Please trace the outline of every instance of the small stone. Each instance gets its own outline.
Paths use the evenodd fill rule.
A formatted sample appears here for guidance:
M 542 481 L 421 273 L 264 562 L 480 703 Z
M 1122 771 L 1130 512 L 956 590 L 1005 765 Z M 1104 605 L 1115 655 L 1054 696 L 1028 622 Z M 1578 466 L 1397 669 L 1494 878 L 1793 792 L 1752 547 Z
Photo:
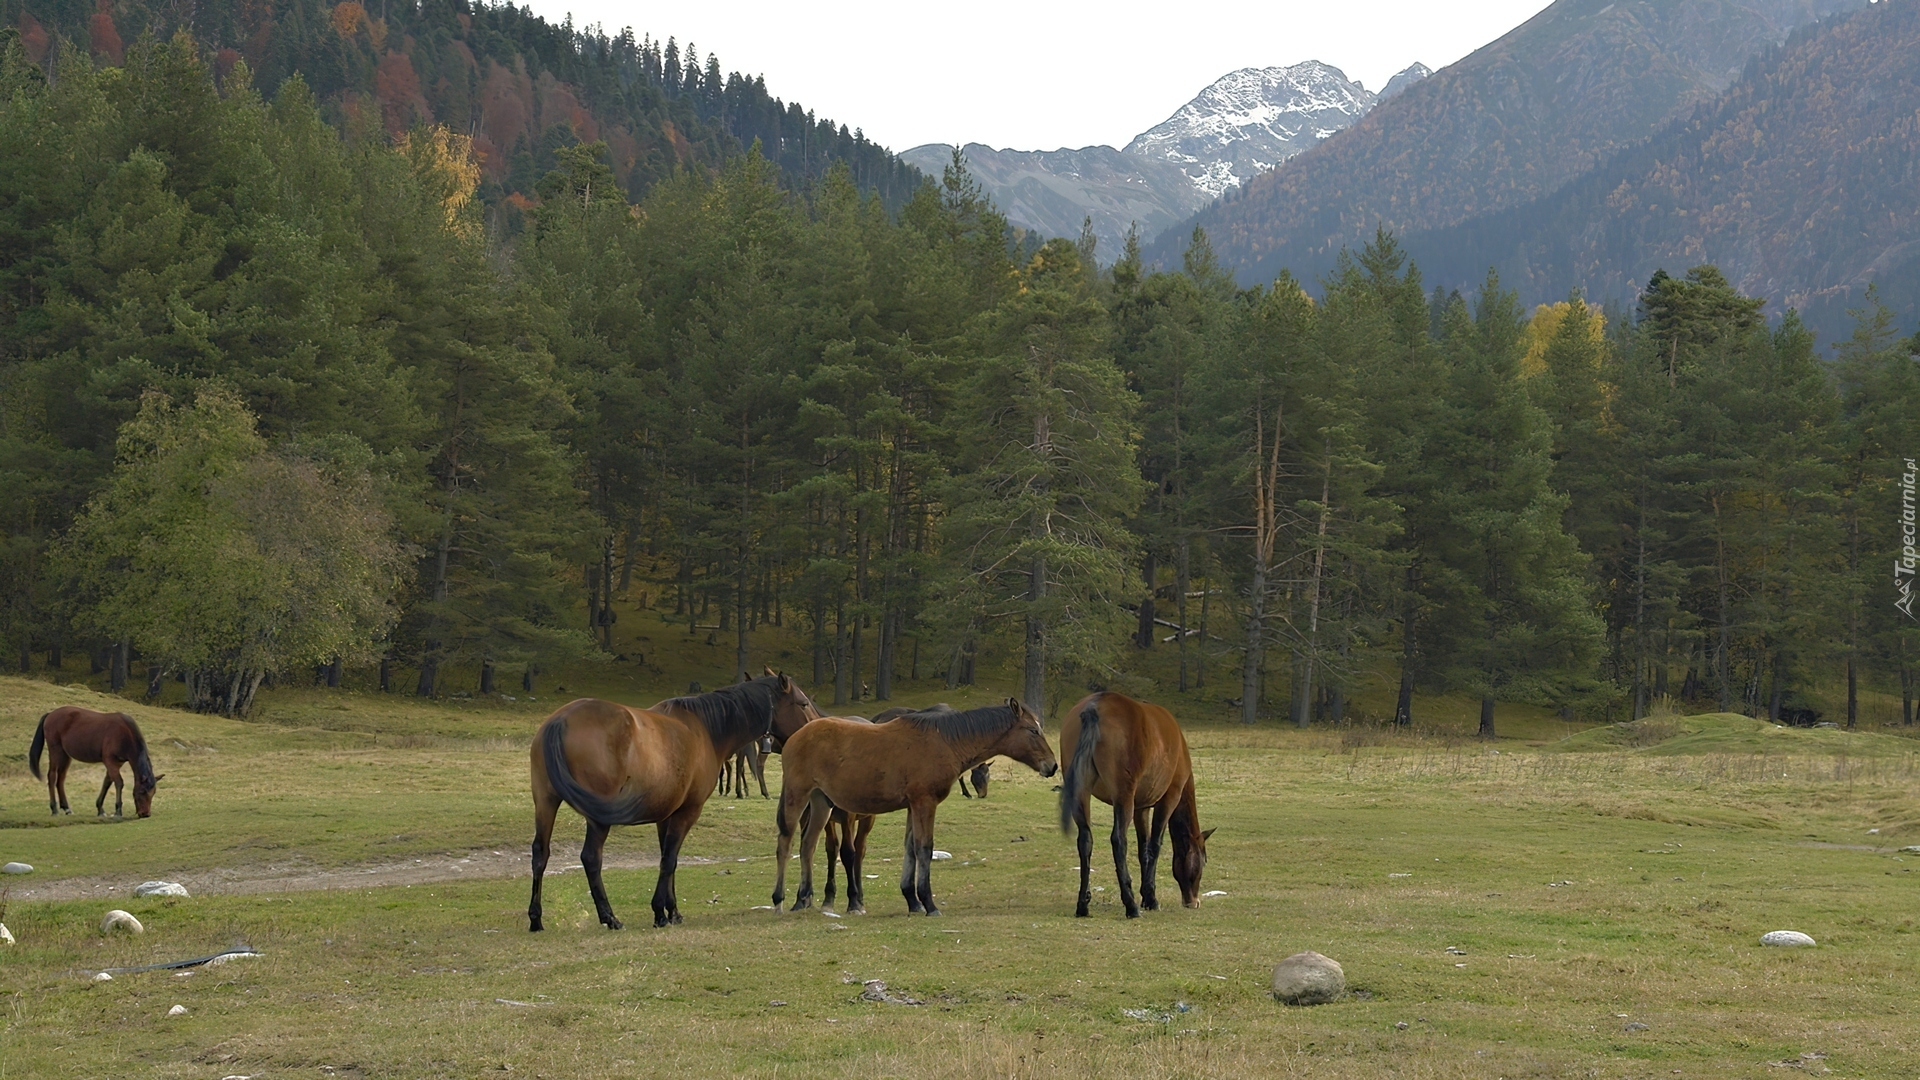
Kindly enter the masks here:
M 770 1007 L 785 1007 L 788 1003 L 783 1000 L 772 1000 L 768 1003 Z
M 1815 940 L 1805 933 L 1791 930 L 1778 930 L 1764 934 L 1760 939 L 1761 944 L 1769 946 L 1792 947 L 1809 947 L 1817 945 Z
M 92 977 L 90 981 L 96 983 L 112 981 L 112 975 L 104 971 L 95 973 Z
M 1403 1031 L 1408 1030 L 1410 1025 L 1404 1021 L 1398 1021 L 1393 1025 L 1395 1029 Z
M 169 1017 L 185 1016 L 189 1012 L 185 1006 L 176 1004 L 171 1007 L 166 1015 Z
M 1643 1031 L 1650 1030 L 1650 1026 L 1644 1023 L 1635 1021 L 1624 1025 L 1624 1031 L 1629 1032 Z
M 188 898 L 190 894 L 186 888 L 178 883 L 154 880 L 145 882 L 136 887 L 136 895 L 142 897 L 154 896 Z
M 11 946 L 16 943 L 13 935 L 4 924 L 0 924 L 0 945 Z
M 1920 853 L 1920 845 L 1910 845 L 1901 848 L 1900 850 L 1904 853 Z
M 1275 967 L 1272 980 L 1272 992 L 1277 999 L 1288 1005 L 1315 1005 L 1337 1000 L 1346 990 L 1343 968 L 1337 962 L 1317 952 L 1305 951 L 1288 957 Z
M 20 875 L 31 873 L 33 869 L 32 865 L 21 862 L 8 862 L 0 867 L 0 871 L 7 874 Z
M 954 857 L 951 852 L 936 849 L 932 853 L 932 859 L 935 861 L 949 860 Z
M 106 934 L 117 928 L 124 929 L 136 934 L 144 933 L 144 927 L 137 918 L 128 912 L 117 908 L 106 913 L 101 924 L 101 933 Z

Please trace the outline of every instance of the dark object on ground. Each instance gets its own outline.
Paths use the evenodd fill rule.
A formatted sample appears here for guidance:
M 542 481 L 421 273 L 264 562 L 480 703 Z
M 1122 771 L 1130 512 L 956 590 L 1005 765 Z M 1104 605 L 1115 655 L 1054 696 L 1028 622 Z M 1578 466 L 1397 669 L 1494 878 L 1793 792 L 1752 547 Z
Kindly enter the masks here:
M 195 958 L 133 967 L 115 967 L 101 970 L 108 974 L 121 974 L 136 973 L 157 970 L 175 970 L 203 965 L 234 956 L 254 956 L 261 955 L 257 949 L 244 945 L 217 953 Z M 101 972 L 82 969 L 84 974 L 93 975 Z
M 1811 728 L 1817 724 L 1822 714 L 1819 710 L 1806 707 L 1789 706 L 1780 709 L 1780 722 L 1789 726 Z

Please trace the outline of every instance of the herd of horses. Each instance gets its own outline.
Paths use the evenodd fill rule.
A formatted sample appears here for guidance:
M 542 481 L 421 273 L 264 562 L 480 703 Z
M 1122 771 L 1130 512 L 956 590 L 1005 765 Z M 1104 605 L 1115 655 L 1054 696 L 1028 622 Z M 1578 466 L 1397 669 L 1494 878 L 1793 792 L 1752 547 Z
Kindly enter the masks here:
M 1198 906 L 1209 831 L 1200 829 L 1190 754 L 1179 725 L 1166 709 L 1111 692 L 1094 692 L 1071 709 L 1060 732 L 1064 772 L 1035 713 L 1016 698 L 975 709 L 892 709 L 869 718 L 824 716 L 790 676 L 769 671 L 765 676 L 703 694 L 668 699 L 644 710 L 594 698 L 571 701 L 545 720 L 531 746 L 531 778 L 535 813 L 529 929 L 542 930 L 542 882 L 559 807 L 568 804 L 588 821 L 581 862 L 600 923 L 619 929 L 601 878 L 602 848 L 614 825 L 656 824 L 661 862 L 651 905 L 656 927 L 681 922 L 674 884 L 681 843 L 717 787 L 745 794 L 741 755 L 753 747 L 755 774 L 761 749 L 782 754 L 782 788 L 776 810 L 775 908 L 784 903 L 786 873 L 796 832 L 801 835 L 800 881 L 791 910 L 813 903 L 813 850 L 826 834 L 828 879 L 821 903 L 832 905 L 835 863 L 845 870 L 847 913 L 864 912 L 863 867 L 868 835 L 878 814 L 908 811 L 899 887 L 910 913 L 939 914 L 930 883 L 936 807 L 969 775 L 984 796 L 988 761 L 1006 755 L 1048 778 L 1061 771 L 1060 822 L 1077 830 L 1080 882 L 1076 916 L 1090 914 L 1091 799 L 1113 806 L 1111 844 L 1124 912 L 1130 919 L 1156 907 L 1155 874 L 1164 842 L 1172 840 L 1171 871 L 1187 907 Z M 1128 827 L 1134 829 L 1140 876 L 1138 901 L 1129 869 Z
M 568 702 L 542 723 L 530 747 L 531 785 L 535 814 L 529 930 L 542 931 L 542 885 L 560 805 L 572 806 L 588 823 L 580 860 L 600 923 L 619 930 L 602 878 L 602 851 L 615 826 L 655 824 L 661 860 L 651 903 L 656 927 L 682 922 L 674 879 L 683 842 L 716 789 L 744 795 L 749 768 L 766 794 L 762 753 L 782 753 L 782 787 L 778 803 L 774 906 L 784 903 L 786 870 L 796 832 L 801 835 L 801 876 L 792 911 L 812 905 L 814 846 L 827 836 L 827 877 L 822 906 L 833 904 L 835 863 L 845 869 L 847 913 L 865 911 L 862 866 L 876 815 L 907 811 L 900 889 L 910 913 L 939 914 L 931 886 L 935 809 L 968 776 L 984 798 L 990 759 L 1006 756 L 1049 778 L 1060 771 L 1060 827 L 1077 829 L 1080 880 L 1076 916 L 1089 915 L 1092 832 L 1089 804 L 1096 799 L 1114 808 L 1110 839 L 1122 903 L 1129 919 L 1156 908 L 1155 875 L 1164 841 L 1172 840 L 1171 872 L 1186 906 L 1197 906 L 1209 835 L 1199 824 L 1190 754 L 1179 725 L 1166 709 L 1112 692 L 1095 692 L 1071 708 L 1060 729 L 1061 757 L 1056 757 L 1036 713 L 1015 698 L 980 708 L 890 709 L 872 718 L 825 716 L 791 677 L 769 670 L 765 676 L 706 693 L 670 698 L 644 710 L 592 697 Z M 95 808 L 103 816 L 107 790 L 115 790 L 115 817 L 123 814 L 121 767 L 132 768 L 136 814 L 146 819 L 158 781 L 140 727 L 127 715 L 66 706 L 43 715 L 31 742 L 28 765 L 37 779 L 44 748 L 50 812 L 70 813 L 64 785 L 72 761 L 104 763 L 107 772 Z M 1128 827 L 1134 829 L 1140 881 L 1137 901 L 1129 868 Z

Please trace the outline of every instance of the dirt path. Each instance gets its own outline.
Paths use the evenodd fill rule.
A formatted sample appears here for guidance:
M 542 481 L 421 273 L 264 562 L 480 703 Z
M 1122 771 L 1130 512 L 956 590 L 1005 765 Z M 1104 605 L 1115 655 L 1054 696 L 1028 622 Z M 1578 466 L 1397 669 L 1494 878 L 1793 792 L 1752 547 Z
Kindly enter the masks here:
M 462 855 L 437 855 L 394 862 L 329 869 L 306 866 L 259 866 L 236 869 L 222 868 L 181 872 L 164 878 L 184 885 L 193 896 L 261 894 L 425 884 L 467 879 L 527 878 L 530 874 L 529 854 L 515 849 L 481 849 Z M 2 879 L 14 901 L 41 901 L 133 897 L 140 881 L 122 877 L 66 878 L 40 881 L 34 876 Z M 625 870 L 658 867 L 658 855 L 606 856 L 604 868 Z M 548 876 L 580 871 L 578 861 L 556 858 L 548 864 Z M 681 866 L 705 865 L 720 862 L 748 862 L 744 859 L 682 857 Z

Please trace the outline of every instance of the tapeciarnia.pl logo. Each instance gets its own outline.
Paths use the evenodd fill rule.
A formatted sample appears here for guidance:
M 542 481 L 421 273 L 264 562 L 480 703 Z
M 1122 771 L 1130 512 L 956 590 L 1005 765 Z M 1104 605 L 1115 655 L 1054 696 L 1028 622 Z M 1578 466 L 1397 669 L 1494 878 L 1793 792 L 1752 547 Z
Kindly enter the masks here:
M 1895 607 L 1908 617 L 1920 622 L 1920 617 L 1915 614 L 1914 582 L 1917 568 L 1920 564 L 1920 548 L 1916 539 L 1916 480 L 1920 475 L 1915 459 L 1904 459 L 1905 470 L 1901 477 L 1902 501 L 1900 519 L 1902 547 L 1894 565 Z

